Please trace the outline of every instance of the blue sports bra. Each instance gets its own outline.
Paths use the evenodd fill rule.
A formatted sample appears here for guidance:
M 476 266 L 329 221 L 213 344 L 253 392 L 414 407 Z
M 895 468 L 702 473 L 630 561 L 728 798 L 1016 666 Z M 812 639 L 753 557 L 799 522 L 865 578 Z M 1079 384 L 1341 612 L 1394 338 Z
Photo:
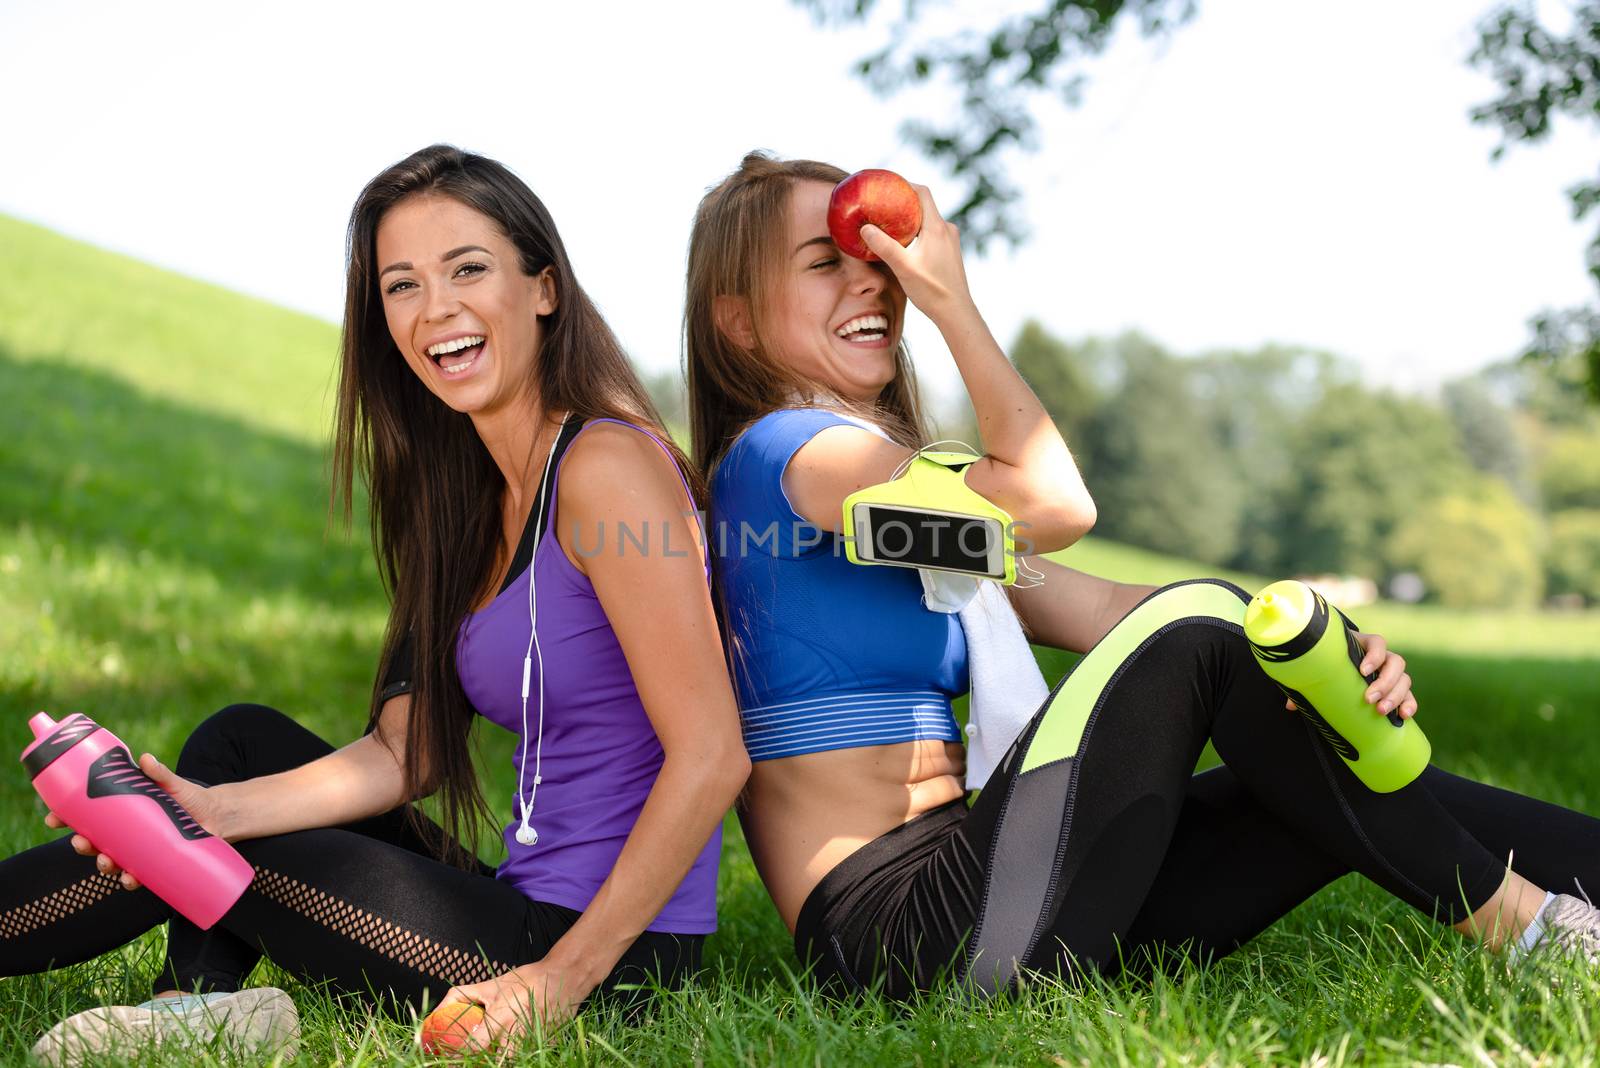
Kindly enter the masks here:
M 791 457 L 820 430 L 852 421 L 826 409 L 782 409 L 761 417 L 735 441 L 713 475 L 711 489 L 714 548 L 734 643 L 734 675 L 746 745 L 752 760 L 921 739 L 960 741 L 949 700 L 969 689 L 965 635 L 956 616 L 933 612 L 923 606 L 921 581 L 913 569 L 854 565 L 846 559 L 843 539 L 806 522 L 792 508 L 782 486 L 782 475 Z

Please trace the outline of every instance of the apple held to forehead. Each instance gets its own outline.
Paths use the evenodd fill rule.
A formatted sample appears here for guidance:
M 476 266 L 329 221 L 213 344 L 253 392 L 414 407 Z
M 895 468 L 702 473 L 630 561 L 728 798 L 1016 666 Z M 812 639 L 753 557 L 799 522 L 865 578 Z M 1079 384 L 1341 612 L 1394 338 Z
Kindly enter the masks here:
M 827 221 L 830 233 L 837 247 L 846 254 L 859 259 L 874 261 L 879 259 L 860 238 L 860 227 L 868 223 L 875 225 L 904 246 L 908 246 L 920 231 L 922 215 L 919 199 L 911 184 L 895 172 L 882 169 L 868 169 L 854 173 L 837 184 L 830 197 Z

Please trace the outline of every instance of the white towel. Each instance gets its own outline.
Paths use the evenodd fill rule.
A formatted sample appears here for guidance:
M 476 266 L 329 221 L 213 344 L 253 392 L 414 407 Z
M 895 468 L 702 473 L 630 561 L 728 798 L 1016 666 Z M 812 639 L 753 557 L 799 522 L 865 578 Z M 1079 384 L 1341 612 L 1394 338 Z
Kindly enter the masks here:
M 930 610 L 958 614 L 966 640 L 971 688 L 967 732 L 966 788 L 982 789 L 1005 754 L 1049 692 L 1010 599 L 996 581 L 919 569 L 925 590 L 924 603 Z
M 924 591 L 923 603 L 930 611 L 958 615 L 966 640 L 971 687 L 967 733 L 966 788 L 982 789 L 1002 758 L 1048 695 L 1048 688 L 1005 590 L 996 581 L 951 573 L 918 569 Z M 835 413 L 887 440 L 890 436 L 874 423 L 841 413 Z

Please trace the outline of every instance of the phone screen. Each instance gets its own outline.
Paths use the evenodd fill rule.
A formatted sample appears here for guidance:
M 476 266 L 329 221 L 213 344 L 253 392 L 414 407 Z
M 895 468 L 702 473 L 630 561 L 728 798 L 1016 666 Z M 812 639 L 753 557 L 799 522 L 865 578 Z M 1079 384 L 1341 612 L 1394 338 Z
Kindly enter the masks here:
M 857 521 L 856 536 L 864 539 L 855 550 L 862 559 L 878 563 L 930 568 L 998 578 L 1004 575 L 1002 531 L 997 520 L 966 516 L 958 516 L 878 504 L 858 505 L 866 522 Z

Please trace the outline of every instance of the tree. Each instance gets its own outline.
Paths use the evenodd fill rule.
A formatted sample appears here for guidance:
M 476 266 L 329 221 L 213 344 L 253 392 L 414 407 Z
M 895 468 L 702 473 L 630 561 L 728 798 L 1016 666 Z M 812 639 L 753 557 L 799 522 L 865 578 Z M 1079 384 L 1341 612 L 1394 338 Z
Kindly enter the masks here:
M 1501 478 L 1525 503 L 1533 501 L 1535 494 L 1529 470 L 1529 459 L 1506 408 L 1498 404 L 1480 379 L 1471 377 L 1446 384 L 1442 392 L 1443 405 L 1457 431 L 1465 455 L 1474 468 L 1481 472 Z
M 1541 426 L 1588 426 L 1600 423 L 1596 408 L 1587 402 L 1585 374 L 1574 362 L 1556 363 L 1525 358 L 1514 358 L 1491 364 L 1473 375 L 1495 398 L 1509 406 L 1515 412 Z
M 1549 137 L 1553 116 L 1566 115 L 1583 121 L 1600 122 L 1600 0 L 1579 0 L 1570 7 L 1570 32 L 1564 35 L 1543 25 L 1531 7 L 1505 6 L 1494 12 L 1480 23 L 1478 44 L 1469 58 L 1474 65 L 1487 69 L 1500 85 L 1501 96 L 1472 110 L 1473 121 L 1498 126 L 1503 139 L 1493 152 L 1497 159 L 1515 142 L 1537 143 Z M 1600 403 L 1600 308 L 1593 305 L 1545 312 L 1533 320 L 1534 336 L 1526 352 L 1527 358 L 1582 367 L 1589 399 Z M 1581 181 L 1567 190 L 1575 218 L 1584 219 L 1600 202 L 1600 180 Z M 1598 234 L 1586 253 L 1589 273 L 1600 284 L 1600 238 Z
M 1401 568 L 1390 557 L 1391 539 L 1401 524 L 1420 508 L 1460 483 L 1470 471 L 1453 428 L 1442 412 L 1426 404 L 1387 393 L 1371 393 L 1351 383 L 1330 389 L 1286 440 L 1291 478 L 1283 492 L 1276 512 L 1282 554 L 1278 569 L 1289 572 L 1338 572 L 1384 579 Z
M 1529 607 L 1538 603 L 1543 593 L 1544 573 L 1538 550 L 1539 521 L 1501 479 L 1478 475 L 1457 489 L 1424 504 L 1407 517 L 1397 531 L 1389 554 L 1392 564 L 1413 570 L 1423 578 L 1429 598 L 1452 608 Z
M 1222 564 L 1234 554 L 1238 540 L 1244 490 L 1237 471 L 1217 440 L 1215 426 L 1197 400 L 1186 365 L 1134 335 L 1120 348 L 1124 363 L 1119 389 L 1096 409 L 1084 432 L 1084 449 L 1089 487 L 1099 507 L 1096 534 L 1211 564 Z
M 1600 604 L 1600 509 L 1574 509 L 1552 515 L 1550 522 L 1550 541 L 1546 556 L 1546 569 L 1549 592 L 1553 594 L 1577 594 L 1590 604 Z
M 959 226 L 964 238 L 980 249 L 997 236 L 1015 244 L 1025 235 L 1014 209 L 1021 194 L 1007 178 L 1006 160 L 1012 150 L 1033 148 L 1036 123 L 1030 111 L 1032 97 L 1048 93 L 1076 106 L 1082 89 L 1081 61 L 1102 51 L 1117 24 L 1132 18 L 1147 37 L 1187 21 L 1196 9 L 1192 0 L 1044 0 L 1031 12 L 1006 16 L 979 33 L 968 29 L 939 37 L 916 33 L 918 19 L 929 5 L 921 0 L 902 0 L 901 12 L 883 32 L 888 44 L 857 62 L 856 71 L 876 91 L 887 94 L 909 87 L 943 83 L 958 94 L 960 103 L 956 116 L 940 123 L 912 119 L 901 128 L 904 137 L 966 186 L 965 199 L 946 216 Z M 793 0 L 825 25 L 865 21 L 878 9 L 878 0 Z
M 655 373 L 642 376 L 645 389 L 669 431 L 681 442 L 687 443 L 688 433 L 687 394 L 683 377 L 680 373 L 668 371 Z
M 1600 509 L 1600 430 L 1571 428 L 1554 432 L 1546 439 L 1538 465 L 1538 481 L 1545 508 L 1552 513 L 1575 508 Z
M 1096 393 L 1079 357 L 1067 343 L 1053 336 L 1037 321 L 1031 319 L 1025 322 L 1011 348 L 1010 356 L 1018 372 L 1032 389 L 1070 446 L 1081 438 L 1096 404 Z
M 1295 476 L 1286 445 L 1309 410 L 1320 401 L 1332 384 L 1350 379 L 1354 370 L 1323 352 L 1273 345 L 1252 352 L 1220 351 L 1185 360 L 1196 402 L 1210 424 L 1243 491 L 1240 531 L 1232 554 L 1221 563 L 1245 570 L 1272 571 L 1286 555 L 1278 509 Z

